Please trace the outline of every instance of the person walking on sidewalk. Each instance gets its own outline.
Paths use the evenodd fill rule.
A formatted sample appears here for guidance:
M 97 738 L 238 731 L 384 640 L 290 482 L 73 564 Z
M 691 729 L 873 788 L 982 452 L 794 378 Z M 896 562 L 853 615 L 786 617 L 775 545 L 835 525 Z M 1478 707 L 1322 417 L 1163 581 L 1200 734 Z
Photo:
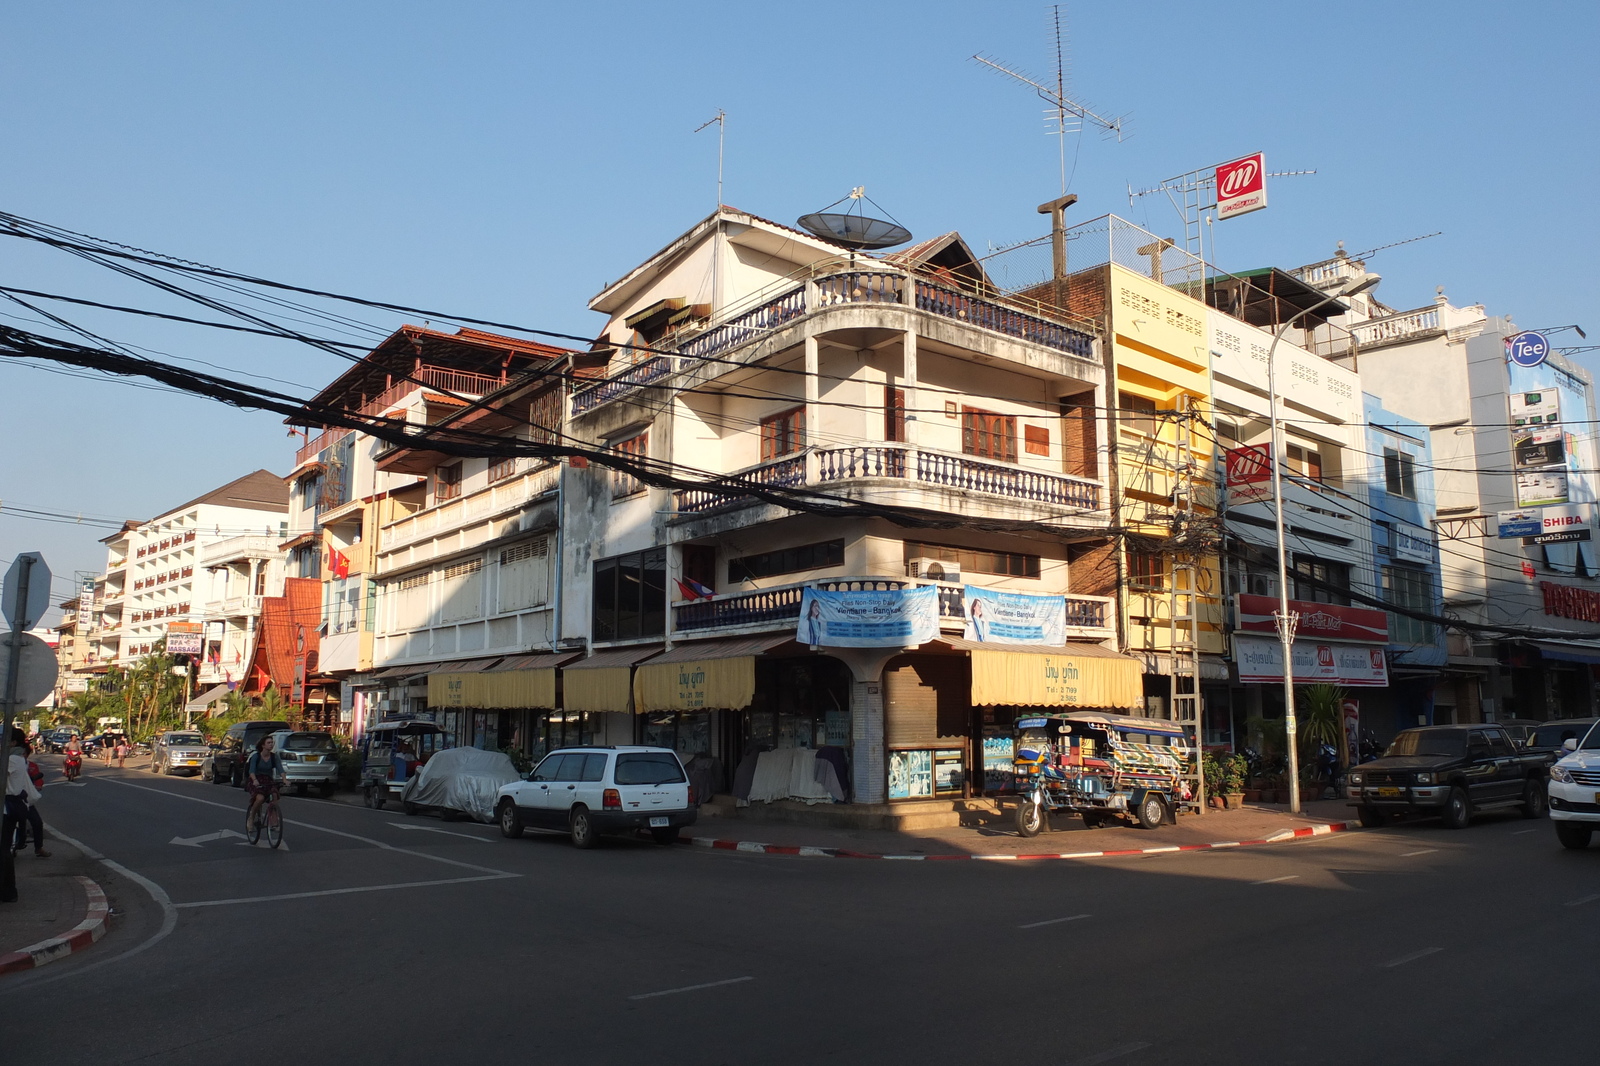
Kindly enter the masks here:
M 15 840 L 23 822 L 27 819 L 30 803 L 38 801 L 41 794 L 29 778 L 27 771 L 26 738 L 21 730 L 14 727 L 10 736 L 11 750 L 7 768 L 3 818 L 0 818 L 0 846 L 8 846 Z M 46 851 L 40 857 L 49 856 Z
M 20 756 L 23 760 L 25 772 L 34 790 L 25 805 L 25 812 L 16 822 L 14 838 L 5 838 L 5 843 L 10 844 L 14 856 L 26 846 L 30 829 L 36 858 L 48 858 L 51 854 L 43 846 L 44 835 L 42 819 L 37 809 L 37 802 L 42 794 L 43 775 L 36 763 L 31 761 L 31 746 L 24 741 L 20 749 Z M 13 747 L 12 760 L 19 758 L 19 751 Z
M 131 745 L 126 734 L 118 737 L 116 748 L 116 756 L 119 769 L 124 768 L 124 763 L 131 749 Z

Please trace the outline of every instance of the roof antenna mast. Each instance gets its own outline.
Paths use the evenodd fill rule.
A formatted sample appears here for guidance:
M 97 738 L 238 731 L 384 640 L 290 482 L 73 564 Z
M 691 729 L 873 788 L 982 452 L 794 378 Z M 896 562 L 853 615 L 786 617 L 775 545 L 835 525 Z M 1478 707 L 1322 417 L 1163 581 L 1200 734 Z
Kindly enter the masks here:
M 716 123 L 719 129 L 718 142 L 717 195 L 716 205 L 719 212 L 723 204 L 723 182 L 726 115 L 724 110 L 719 108 L 715 116 L 698 126 L 693 132 L 697 133 Z
M 720 289 L 722 250 L 721 246 L 722 228 L 724 155 L 726 116 L 725 111 L 719 108 L 715 116 L 698 126 L 693 132 L 697 133 L 716 123 L 719 130 L 718 141 L 717 196 L 714 213 L 715 225 L 713 237 L 712 276 L 712 313 L 714 317 L 722 304 Z

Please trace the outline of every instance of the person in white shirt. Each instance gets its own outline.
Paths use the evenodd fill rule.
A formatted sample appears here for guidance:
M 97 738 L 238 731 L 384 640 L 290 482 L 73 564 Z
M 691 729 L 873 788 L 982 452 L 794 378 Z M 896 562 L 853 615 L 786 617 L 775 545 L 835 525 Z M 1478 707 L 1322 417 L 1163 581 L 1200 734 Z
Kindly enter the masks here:
M 13 728 L 10 739 L 10 751 L 7 769 L 3 819 L 0 819 L 0 839 L 8 848 L 14 840 L 18 823 L 27 819 L 30 804 L 35 803 L 41 798 L 41 794 L 28 776 L 26 738 L 20 729 Z

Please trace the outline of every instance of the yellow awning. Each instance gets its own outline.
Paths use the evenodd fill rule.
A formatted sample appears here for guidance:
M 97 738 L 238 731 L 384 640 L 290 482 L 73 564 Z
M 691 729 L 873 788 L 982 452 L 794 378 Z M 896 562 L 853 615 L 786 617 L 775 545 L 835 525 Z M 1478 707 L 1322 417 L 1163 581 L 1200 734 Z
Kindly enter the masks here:
M 575 712 L 628 712 L 630 702 L 633 665 L 660 653 L 661 645 L 615 649 L 605 651 L 570 664 L 563 668 L 563 702 L 565 710 Z
M 755 689 L 755 656 L 794 639 L 787 635 L 777 637 L 771 636 L 683 644 L 639 667 L 633 679 L 634 710 L 639 713 L 658 711 L 688 711 L 714 709 L 741 710 L 752 703 Z
M 1080 707 L 1140 709 L 1144 706 L 1141 662 L 1093 645 L 1078 649 L 1003 650 L 978 647 L 970 647 L 972 677 L 971 698 L 973 705 Z
M 430 707 L 475 709 L 494 708 L 555 708 L 555 668 L 541 668 L 490 672 L 455 672 L 430 674 L 428 678 L 428 703 Z

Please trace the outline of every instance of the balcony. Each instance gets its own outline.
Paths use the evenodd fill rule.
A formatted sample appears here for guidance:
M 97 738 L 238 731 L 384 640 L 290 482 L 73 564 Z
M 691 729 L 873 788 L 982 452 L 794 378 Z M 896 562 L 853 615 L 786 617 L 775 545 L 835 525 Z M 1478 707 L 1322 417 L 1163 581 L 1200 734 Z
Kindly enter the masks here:
M 206 568 L 215 567 L 237 562 L 247 562 L 253 560 L 271 560 L 283 556 L 278 546 L 281 542 L 279 538 L 263 536 L 236 536 L 209 545 L 201 552 L 200 565 Z
M 422 366 L 413 371 L 405 380 L 396 382 L 384 391 L 361 405 L 355 413 L 380 416 L 418 388 L 431 387 L 448 393 L 476 398 L 500 388 L 507 380 L 503 377 L 432 366 Z M 338 443 L 353 431 L 347 427 L 330 427 L 307 441 L 296 453 L 295 466 L 300 466 L 314 459 L 324 450 Z
M 228 618 L 260 616 L 263 597 L 259 595 L 240 595 L 206 603 L 203 614 L 210 618 Z
M 696 637 L 715 633 L 768 631 L 794 627 L 798 622 L 803 591 L 807 586 L 827 590 L 891 590 L 927 584 L 938 585 L 941 629 L 961 629 L 965 623 L 963 585 L 921 581 L 907 578 L 852 577 L 819 579 L 703 600 L 680 602 L 673 605 L 673 633 Z M 1115 636 L 1112 598 L 1066 595 L 1067 637 L 1103 640 Z
M 698 514 L 751 500 L 739 492 L 739 484 L 788 488 L 858 482 L 863 480 L 899 482 L 1036 505 L 1043 508 L 1088 513 L 1101 509 L 1101 484 L 1096 481 L 959 454 L 953 454 L 896 443 L 869 444 L 812 449 L 744 469 L 727 477 L 728 488 L 677 490 L 674 494 L 679 514 Z
M 444 504 L 422 510 L 384 526 L 382 530 L 381 549 L 385 553 L 425 539 L 452 532 L 522 506 L 555 490 L 560 467 L 546 466 L 453 499 Z
M 670 339 L 656 344 L 629 368 L 573 393 L 572 414 L 578 417 L 633 391 L 769 335 L 797 321 L 843 305 L 886 305 L 910 308 L 969 325 L 1012 339 L 1039 345 L 1087 362 L 1095 360 L 1094 335 L 1089 325 L 1072 326 L 1048 316 L 1056 313 L 1035 302 L 1007 296 L 981 297 L 910 273 L 877 268 L 828 274 L 782 292 L 721 323 L 681 341 Z

